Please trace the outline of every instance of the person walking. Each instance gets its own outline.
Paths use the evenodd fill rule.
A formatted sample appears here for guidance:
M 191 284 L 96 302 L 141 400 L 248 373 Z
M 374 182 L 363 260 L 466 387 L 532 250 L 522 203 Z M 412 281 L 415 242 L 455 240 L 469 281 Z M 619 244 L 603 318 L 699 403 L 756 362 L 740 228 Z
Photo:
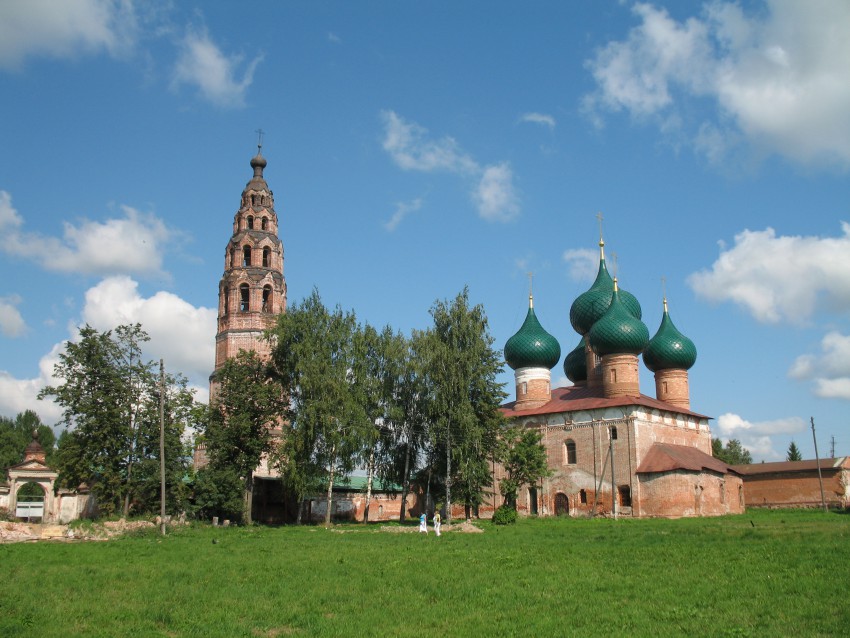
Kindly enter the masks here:
M 435 533 L 438 538 L 441 534 L 441 517 L 439 511 L 435 511 L 433 518 L 433 524 Z
M 427 534 L 428 533 L 427 528 L 427 518 L 425 513 L 424 512 L 420 515 L 420 519 L 419 532 L 423 532 Z

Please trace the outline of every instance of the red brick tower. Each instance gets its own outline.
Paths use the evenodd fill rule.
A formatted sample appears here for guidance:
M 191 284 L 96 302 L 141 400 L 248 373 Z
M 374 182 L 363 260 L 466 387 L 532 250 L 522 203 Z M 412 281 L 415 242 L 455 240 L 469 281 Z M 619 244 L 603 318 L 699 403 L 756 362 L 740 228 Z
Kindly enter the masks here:
M 240 207 L 234 216 L 233 233 L 225 249 L 225 269 L 219 284 L 219 302 L 216 341 L 215 370 L 219 370 L 227 359 L 236 356 L 240 350 L 256 351 L 264 358 L 270 355 L 270 344 L 262 339 L 263 332 L 275 325 L 277 315 L 286 311 L 286 284 L 283 272 L 283 245 L 278 236 L 278 219 L 274 207 L 274 197 L 263 176 L 267 161 L 261 154 L 261 145 L 258 145 L 258 153 L 250 162 L 254 174 L 242 193 Z M 212 398 L 216 393 L 215 372 L 210 377 L 210 393 Z

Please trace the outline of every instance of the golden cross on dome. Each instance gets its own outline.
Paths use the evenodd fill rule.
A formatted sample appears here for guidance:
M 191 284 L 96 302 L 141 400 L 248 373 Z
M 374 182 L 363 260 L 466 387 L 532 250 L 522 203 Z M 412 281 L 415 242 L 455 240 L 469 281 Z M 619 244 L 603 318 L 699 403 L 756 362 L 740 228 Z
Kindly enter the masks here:
M 529 279 L 529 307 L 533 306 L 533 272 L 526 272 Z

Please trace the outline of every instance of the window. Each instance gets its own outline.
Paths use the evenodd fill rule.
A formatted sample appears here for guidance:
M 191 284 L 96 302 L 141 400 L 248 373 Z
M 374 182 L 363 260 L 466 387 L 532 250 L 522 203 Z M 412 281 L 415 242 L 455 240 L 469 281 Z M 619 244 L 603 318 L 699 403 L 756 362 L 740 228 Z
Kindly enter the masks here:
M 262 312 L 271 312 L 272 306 L 272 289 L 270 285 L 266 285 L 263 289 L 262 306 Z
M 247 228 L 253 230 L 254 228 L 254 217 L 249 215 L 247 218 Z
M 527 382 L 522 382 L 521 387 L 521 395 L 523 396 L 527 394 Z
M 230 301 L 229 297 L 230 295 L 230 289 L 225 287 L 224 292 L 224 310 L 223 308 L 224 314 L 225 314 L 229 313 Z
M 566 464 L 576 464 L 577 460 L 576 459 L 576 443 L 572 440 L 567 440 L 565 443 L 565 460 Z
M 251 247 L 247 245 L 243 247 L 243 262 L 241 266 L 246 267 L 251 265 Z
M 581 504 L 587 504 L 587 493 L 585 489 L 581 489 L 579 493 L 579 499 Z
M 262 266 L 267 268 L 270 267 L 271 258 L 271 249 L 268 247 L 264 247 L 262 254 Z
M 616 427 L 615 426 L 611 426 L 610 431 L 611 439 L 613 440 L 617 440 L 618 438 L 618 431 Z
M 240 291 L 240 311 L 245 312 L 249 311 L 249 299 L 250 293 L 248 284 L 241 284 L 239 289 Z
M 725 505 L 726 501 L 726 496 L 725 481 L 721 481 L 719 487 L 719 491 L 720 503 Z
M 261 230 L 267 230 L 268 222 L 268 221 L 267 217 L 262 217 L 261 220 Z
M 618 487 L 619 499 L 619 505 L 626 507 L 631 507 L 631 493 L 629 485 L 623 485 Z
M 617 370 L 615 369 L 611 369 L 610 372 L 609 378 L 611 383 L 616 383 L 617 381 Z

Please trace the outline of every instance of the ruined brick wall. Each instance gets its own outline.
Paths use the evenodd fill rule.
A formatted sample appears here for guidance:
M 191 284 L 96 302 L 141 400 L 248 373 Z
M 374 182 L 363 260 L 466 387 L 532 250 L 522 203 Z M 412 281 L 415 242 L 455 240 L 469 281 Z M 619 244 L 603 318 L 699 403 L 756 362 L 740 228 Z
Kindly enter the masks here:
M 821 494 L 817 471 L 800 472 L 779 472 L 766 475 L 753 475 L 744 477 L 744 494 L 747 507 L 821 507 Z M 841 479 L 842 472 L 832 468 L 822 468 L 824 499 L 829 507 L 847 507 L 846 488 Z
M 713 516 L 743 513 L 745 508 L 743 484 L 739 476 L 730 474 L 722 475 L 711 472 L 693 472 L 678 470 L 675 471 L 638 475 L 641 492 L 638 516 L 671 518 L 701 516 Z

